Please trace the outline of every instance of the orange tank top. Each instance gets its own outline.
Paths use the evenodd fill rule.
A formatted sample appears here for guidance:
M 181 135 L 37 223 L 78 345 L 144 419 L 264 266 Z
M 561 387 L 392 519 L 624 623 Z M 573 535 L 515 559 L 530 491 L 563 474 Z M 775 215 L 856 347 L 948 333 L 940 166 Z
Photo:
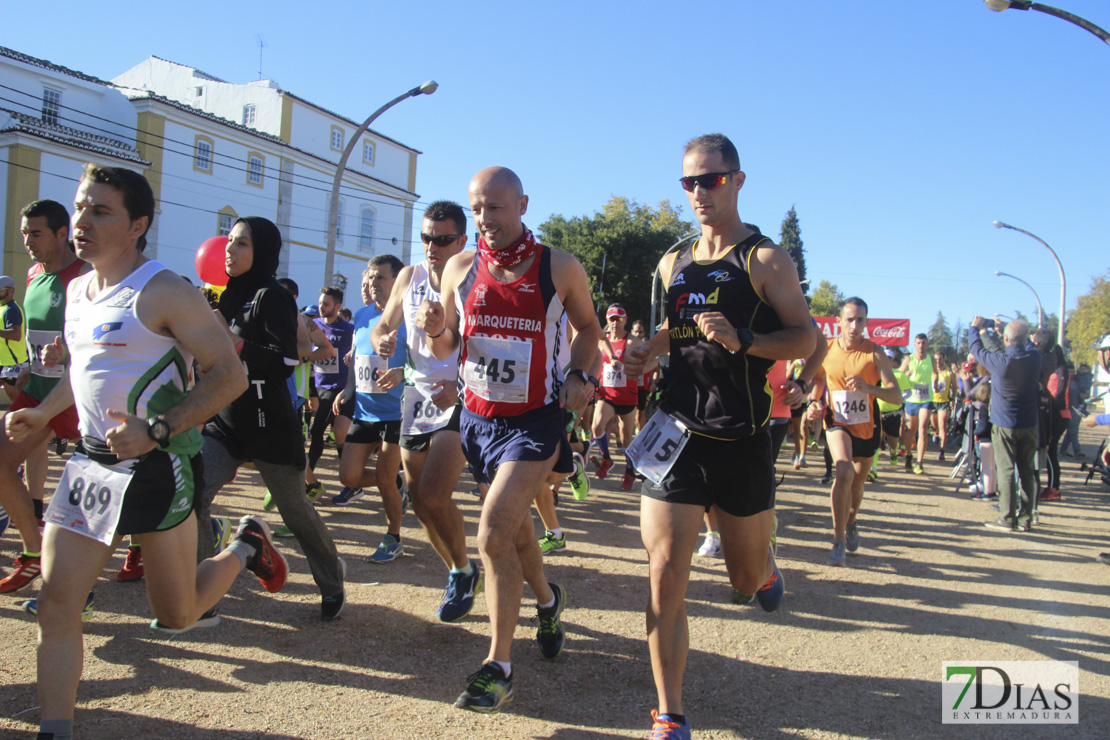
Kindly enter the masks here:
M 844 350 L 836 338 L 829 342 L 829 350 L 823 364 L 826 375 L 829 412 L 826 417 L 826 424 L 844 427 L 854 436 L 861 439 L 870 439 L 875 431 L 871 395 L 865 392 L 848 390 L 846 378 L 855 374 L 871 385 L 880 386 L 881 379 L 874 361 L 875 343 L 866 339 L 855 350 Z

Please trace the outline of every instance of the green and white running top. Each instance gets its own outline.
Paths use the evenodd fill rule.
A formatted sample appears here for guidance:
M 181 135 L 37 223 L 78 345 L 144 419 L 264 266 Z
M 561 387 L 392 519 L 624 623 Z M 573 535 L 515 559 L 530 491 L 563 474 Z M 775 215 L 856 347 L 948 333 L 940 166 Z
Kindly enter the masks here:
M 88 293 L 95 272 L 87 273 L 74 281 L 65 313 L 65 340 L 71 356 L 70 380 L 80 420 L 81 434 L 104 441 L 106 432 L 120 424 L 106 415 L 107 408 L 122 409 L 143 419 L 152 418 L 164 412 L 184 398 L 191 374 L 193 358 L 176 339 L 153 332 L 142 323 L 136 312 L 138 298 L 150 279 L 167 268 L 153 260 L 143 264 L 112 289 L 91 300 Z M 184 455 L 195 455 L 202 447 L 202 439 L 197 429 L 191 428 L 172 437 L 166 451 Z

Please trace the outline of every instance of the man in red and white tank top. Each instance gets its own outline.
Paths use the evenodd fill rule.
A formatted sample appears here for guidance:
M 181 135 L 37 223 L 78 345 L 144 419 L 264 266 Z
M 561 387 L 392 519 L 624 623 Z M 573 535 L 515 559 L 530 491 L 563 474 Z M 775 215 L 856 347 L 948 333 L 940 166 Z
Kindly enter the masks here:
M 566 412 L 583 409 L 593 388 L 587 372 L 596 357 L 600 333 L 584 269 L 573 256 L 538 244 L 521 220 L 529 204 L 517 175 L 504 167 L 490 167 L 476 174 L 469 186 L 469 202 L 480 236 L 477 252 L 464 252 L 451 258 L 443 272 L 440 302 L 424 301 L 414 317 L 436 358 L 444 359 L 460 347 L 460 375 L 464 388 L 460 432 L 469 467 L 479 482 L 489 484 L 479 528 L 478 543 L 486 573 L 492 637 L 489 655 L 455 703 L 460 708 L 492 714 L 512 695 L 511 642 L 519 615 L 523 581 L 528 583 L 538 600 L 538 644 L 544 657 L 551 659 L 560 654 L 566 637 L 558 618 L 566 603 L 566 590 L 546 580 L 530 513 L 531 501 L 542 491 L 550 471 L 571 473 L 571 457 L 564 430 Z M 567 322 L 576 332 L 568 346 Z
M 604 479 L 612 464 L 608 448 L 607 427 L 614 417 L 618 418 L 622 447 L 627 448 L 632 442 L 635 429 L 639 374 L 631 376 L 626 372 L 623 361 L 625 350 L 641 345 L 642 341 L 630 335 L 626 329 L 627 313 L 621 304 L 614 303 L 606 310 L 606 319 L 609 332 L 608 338 L 603 338 L 599 345 L 603 360 L 602 373 L 592 427 L 593 441 L 602 454 L 600 459 L 593 458 L 598 466 L 597 475 L 599 479 Z M 622 490 L 631 490 L 635 477 L 630 463 L 626 468 L 621 486 Z

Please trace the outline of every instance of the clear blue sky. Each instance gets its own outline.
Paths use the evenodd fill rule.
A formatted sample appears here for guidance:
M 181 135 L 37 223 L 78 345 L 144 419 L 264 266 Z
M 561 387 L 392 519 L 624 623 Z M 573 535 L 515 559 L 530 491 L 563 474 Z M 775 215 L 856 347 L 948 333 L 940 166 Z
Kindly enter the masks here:
M 258 78 L 257 34 L 264 36 L 263 74 L 296 94 L 360 121 L 382 103 L 429 78 L 441 83 L 436 95 L 405 101 L 379 119 L 374 128 L 421 150 L 417 186 L 423 202 L 446 197 L 465 203 L 467 181 L 480 168 L 499 163 L 518 171 L 532 200 L 526 222 L 535 228 L 551 214 L 592 215 L 614 194 L 653 204 L 667 198 L 689 210 L 679 184 L 682 144 L 694 135 L 719 130 L 736 141 L 748 180 L 741 194 L 741 215 L 777 238 L 785 211 L 797 207 L 812 285 L 825 278 L 870 302 L 872 316 L 910 318 L 912 332 L 925 331 L 941 310 L 952 323 L 985 311 L 1036 315 L 1032 294 L 1016 281 L 993 276 L 996 268 L 1031 282 L 1048 311 L 1059 311 L 1059 278 L 1048 251 L 1024 235 L 991 227 L 996 218 L 1035 232 L 1055 247 L 1066 269 L 1069 311 L 1109 265 L 1106 228 L 1109 197 L 1110 47 L 1070 23 L 1035 12 L 991 13 L 980 0 L 737 0 L 705 3 L 621 2 L 336 2 L 313 6 L 289 2 L 115 3 L 94 8 L 65 0 L 51 6 L 49 24 L 34 19 L 39 3 L 4 2 L 0 44 L 109 80 L 153 53 L 237 83 Z M 1062 7 L 1110 29 L 1110 4 L 1101 0 L 1057 0 Z

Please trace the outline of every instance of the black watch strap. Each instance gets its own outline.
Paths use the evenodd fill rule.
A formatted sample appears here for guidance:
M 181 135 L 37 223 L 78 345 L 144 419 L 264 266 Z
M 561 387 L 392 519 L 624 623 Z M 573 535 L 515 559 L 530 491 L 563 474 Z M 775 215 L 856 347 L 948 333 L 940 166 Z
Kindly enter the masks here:
M 147 421 L 148 427 L 148 435 L 161 447 L 166 447 L 169 443 L 172 433 L 171 427 L 165 419 L 161 417 L 156 417 Z

